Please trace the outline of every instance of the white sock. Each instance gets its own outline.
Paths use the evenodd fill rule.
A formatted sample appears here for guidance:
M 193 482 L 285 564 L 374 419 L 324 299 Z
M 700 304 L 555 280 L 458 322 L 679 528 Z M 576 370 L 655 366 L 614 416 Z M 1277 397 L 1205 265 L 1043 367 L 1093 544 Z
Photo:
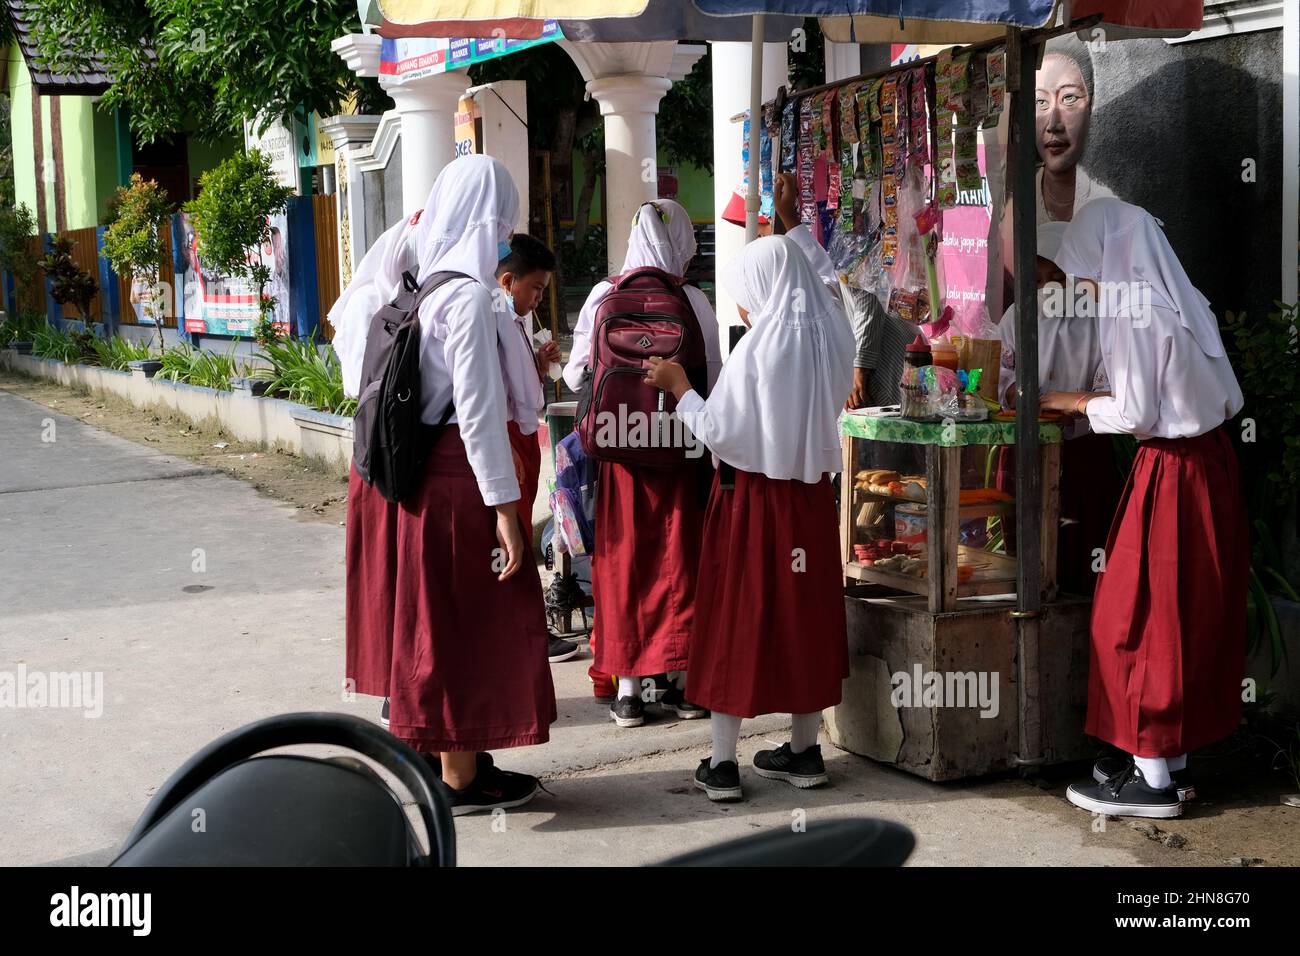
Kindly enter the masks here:
M 813 713 L 792 715 L 792 729 L 790 747 L 792 753 L 797 754 L 801 753 L 817 743 L 817 739 L 821 724 L 822 713 L 818 711 Z
M 1134 760 L 1148 786 L 1157 789 L 1166 789 L 1172 784 L 1167 758 L 1143 758 L 1134 756 Z
M 626 677 L 620 676 L 618 680 L 617 698 L 634 697 L 639 694 L 640 686 L 635 676 Z
M 1167 759 L 1168 770 L 1172 773 L 1181 771 L 1185 769 L 1187 764 L 1187 753 L 1176 757 Z
M 737 743 L 742 721 L 741 717 L 724 714 L 715 711 L 711 713 L 712 753 L 710 764 L 711 768 L 716 768 L 721 762 L 737 762 Z
M 679 671 L 668 671 L 666 676 L 669 681 L 673 683 L 677 690 L 684 691 L 686 680 L 686 670 Z

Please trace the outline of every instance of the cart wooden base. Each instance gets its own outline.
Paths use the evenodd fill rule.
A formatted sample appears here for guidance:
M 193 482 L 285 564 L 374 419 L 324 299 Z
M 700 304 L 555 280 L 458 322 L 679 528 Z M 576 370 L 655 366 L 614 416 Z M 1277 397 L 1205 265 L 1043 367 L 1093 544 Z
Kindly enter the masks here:
M 830 739 L 836 746 L 939 782 L 1017 769 L 1018 717 L 1016 674 L 1016 624 L 1009 614 L 1015 601 L 961 601 L 957 612 L 930 613 L 922 596 L 874 596 L 887 593 L 882 587 L 859 586 L 846 591 L 850 669 L 841 704 L 824 712 Z M 1042 608 L 1039 624 L 1039 691 L 1042 701 L 1042 739 L 1048 764 L 1091 757 L 1097 746 L 1083 735 L 1089 658 L 1089 599 L 1064 596 Z M 925 678 L 937 674 L 945 694 L 925 701 Z

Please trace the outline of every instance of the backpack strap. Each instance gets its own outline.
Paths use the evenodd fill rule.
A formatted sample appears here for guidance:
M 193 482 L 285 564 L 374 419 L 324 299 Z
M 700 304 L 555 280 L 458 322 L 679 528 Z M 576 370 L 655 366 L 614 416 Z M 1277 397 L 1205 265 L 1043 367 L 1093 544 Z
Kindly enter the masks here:
M 447 282 L 457 278 L 462 278 L 474 281 L 473 277 L 461 272 L 451 271 L 444 271 L 433 274 L 423 285 L 418 284 L 409 270 L 403 272 L 402 280 L 405 291 L 415 295 L 410 305 L 410 311 L 416 311 L 427 297 Z

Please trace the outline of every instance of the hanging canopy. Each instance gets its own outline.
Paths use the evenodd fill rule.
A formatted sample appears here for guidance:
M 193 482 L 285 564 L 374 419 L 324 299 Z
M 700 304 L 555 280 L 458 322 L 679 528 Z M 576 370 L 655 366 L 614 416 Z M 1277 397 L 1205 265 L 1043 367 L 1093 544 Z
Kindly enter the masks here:
M 669 40 L 751 40 L 748 16 L 765 13 L 764 40 L 783 42 L 805 17 L 818 16 L 824 36 L 835 42 L 963 44 L 998 38 L 1010 26 L 1034 28 L 1057 22 L 1059 9 L 1065 6 L 1072 21 L 1101 17 L 1093 29 L 1104 29 L 1111 40 L 1136 35 L 1183 35 L 1202 26 L 1201 0 L 1080 0 L 1071 4 L 1053 0 L 766 0 L 378 0 L 383 20 L 377 31 L 383 36 L 538 38 L 545 19 L 557 20 L 569 40 L 615 42 Z

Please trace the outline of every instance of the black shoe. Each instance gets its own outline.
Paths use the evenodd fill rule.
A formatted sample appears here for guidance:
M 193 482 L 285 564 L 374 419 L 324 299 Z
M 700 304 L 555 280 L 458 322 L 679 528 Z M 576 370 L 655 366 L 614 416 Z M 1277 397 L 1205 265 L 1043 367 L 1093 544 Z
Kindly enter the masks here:
M 485 768 L 480 766 L 474 779 L 468 787 L 461 791 L 447 789 L 453 816 L 517 807 L 527 803 L 534 798 L 541 788 L 539 780 L 535 777 L 525 774 L 502 771 L 492 766 Z
M 1174 786 L 1158 789 L 1148 786 L 1136 765 L 1130 764 L 1116 775 L 1099 784 L 1073 784 L 1068 787 L 1066 795 L 1069 802 L 1090 812 L 1110 815 L 1155 818 L 1174 818 L 1182 815 L 1183 807 Z
M 704 758 L 695 772 L 694 779 L 697 788 L 705 791 L 710 800 L 716 802 L 735 802 L 743 799 L 743 792 L 741 787 L 737 763 L 733 761 L 720 762 L 717 767 L 711 767 L 711 758 Z
M 390 727 L 390 701 L 388 697 L 385 697 L 381 708 L 380 721 L 381 725 L 386 729 Z
M 637 727 L 643 725 L 645 721 L 645 704 L 639 696 L 617 697 L 609 711 L 611 717 L 619 727 L 626 728 Z
M 787 742 L 774 750 L 761 751 L 754 755 L 753 765 L 758 775 L 770 779 L 782 780 L 800 789 L 822 786 L 829 782 L 819 745 L 812 745 L 799 754 L 793 754 Z
M 569 660 L 578 655 L 582 649 L 578 644 L 552 635 L 549 640 L 548 659 L 549 663 L 557 663 Z
M 670 685 L 658 703 L 666 710 L 674 710 L 679 718 L 688 720 L 708 717 L 711 713 L 706 709 L 687 700 L 683 690 L 679 690 L 675 685 Z
M 1133 763 L 1132 757 L 1103 757 L 1096 761 L 1093 768 L 1093 778 L 1098 783 L 1103 783 L 1122 772 Z M 1195 799 L 1196 795 L 1195 785 L 1185 769 L 1169 772 L 1180 801 L 1186 802 Z

